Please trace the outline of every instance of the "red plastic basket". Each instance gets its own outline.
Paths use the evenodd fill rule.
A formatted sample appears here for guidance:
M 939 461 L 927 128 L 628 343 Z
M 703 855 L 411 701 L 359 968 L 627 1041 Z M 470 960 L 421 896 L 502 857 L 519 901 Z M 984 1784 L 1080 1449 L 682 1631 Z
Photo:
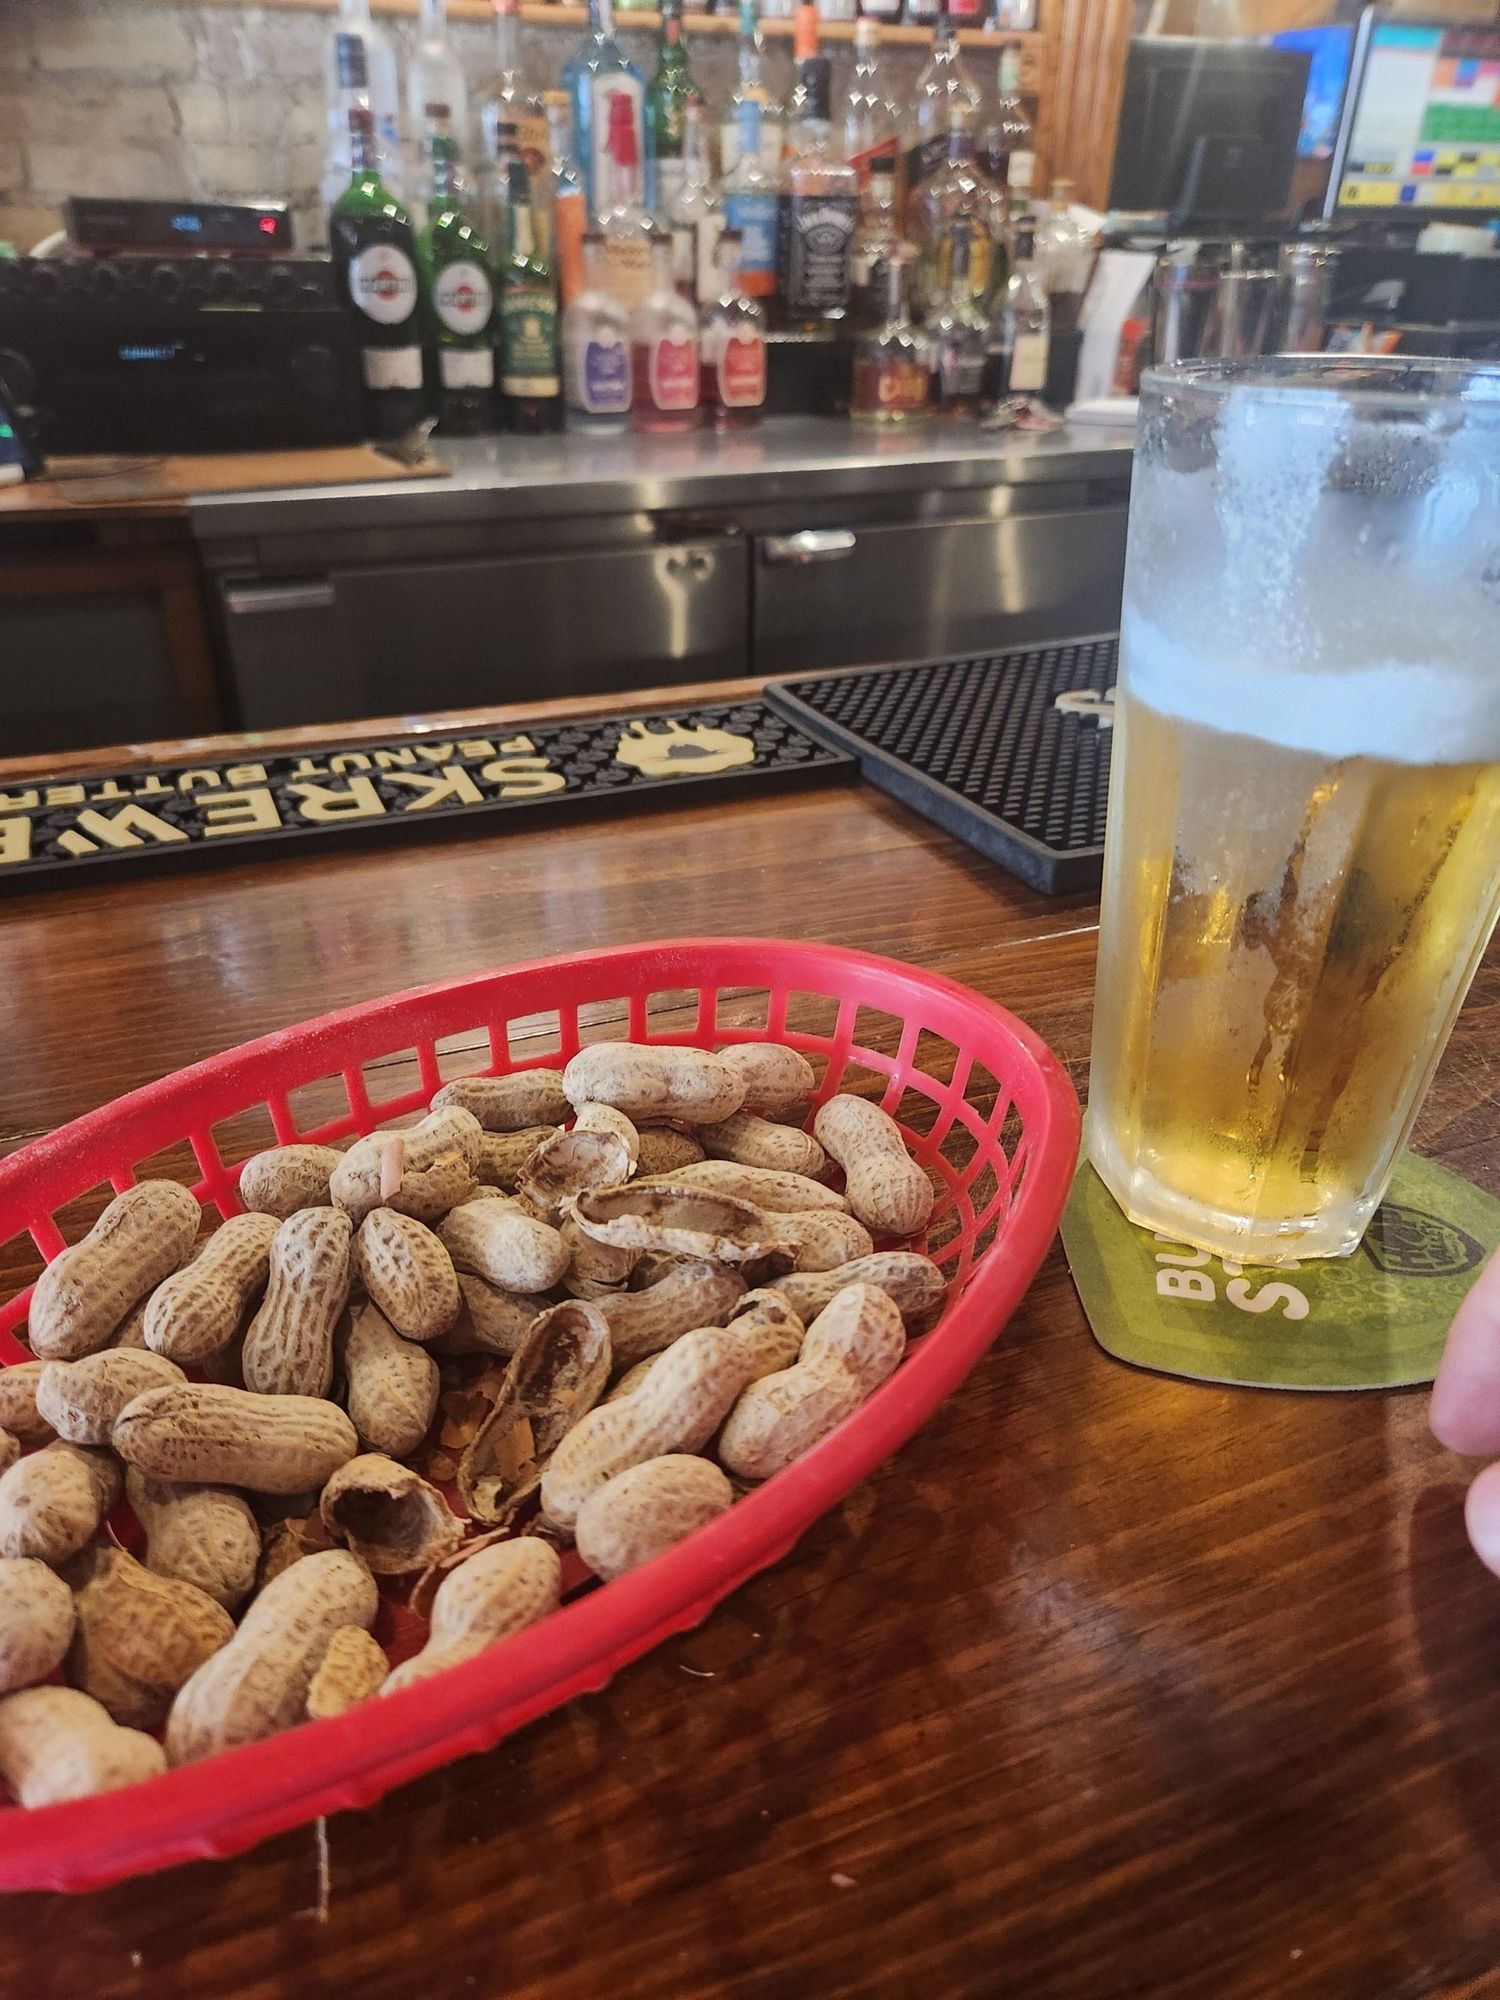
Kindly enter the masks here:
M 554 1052 L 514 1063 L 508 1026 L 556 1010 L 562 1061 L 580 1047 L 579 1009 L 625 999 L 630 1039 L 710 1045 L 771 1038 L 827 1059 L 819 1097 L 837 1090 L 851 1062 L 889 1079 L 881 1101 L 904 1122 L 916 1153 L 944 1183 L 929 1239 L 950 1277 L 949 1304 L 937 1329 L 913 1344 L 897 1374 L 826 1441 L 674 1550 L 444 1675 L 357 1711 L 177 1771 L 117 1794 L 34 1810 L 0 1809 L 0 1889 L 87 1889 L 179 1861 L 228 1855 L 318 1815 L 361 1806 L 448 1759 L 487 1748 L 532 1718 L 590 1689 L 669 1635 L 699 1623 L 729 1591 L 787 1554 L 803 1531 L 901 1445 L 995 1339 L 1035 1274 L 1056 1229 L 1077 1155 L 1079 1108 L 1068 1078 L 1044 1043 L 1008 1011 L 937 975 L 844 949 L 776 941 L 712 939 L 610 949 L 420 988 L 309 1021 L 181 1071 L 80 1119 L 0 1162 L 0 1244 L 28 1231 L 49 1261 L 65 1244 L 54 1214 L 103 1181 L 124 1189 L 150 1157 L 186 1139 L 202 1170 L 196 1193 L 225 1215 L 237 1212 L 237 1166 L 222 1161 L 211 1128 L 256 1106 L 267 1106 L 279 1141 L 340 1137 L 420 1109 L 442 1082 L 435 1043 L 479 1031 L 488 1035 L 493 1072 L 560 1060 Z M 372 1106 L 364 1066 L 415 1050 L 421 1083 L 397 1099 Z M 289 1093 L 328 1077 L 341 1077 L 347 1112 L 301 1131 Z M 688 1033 L 650 1034 L 648 997 L 686 989 L 698 999 Z M 893 1018 L 894 1055 L 855 1043 L 860 1008 Z M 29 1293 L 0 1307 L 0 1360 L 23 1358 L 15 1336 Z M 744 1027 L 747 994 L 766 993 L 765 1026 Z M 833 1018 L 825 1033 L 793 1025 L 812 1012 Z

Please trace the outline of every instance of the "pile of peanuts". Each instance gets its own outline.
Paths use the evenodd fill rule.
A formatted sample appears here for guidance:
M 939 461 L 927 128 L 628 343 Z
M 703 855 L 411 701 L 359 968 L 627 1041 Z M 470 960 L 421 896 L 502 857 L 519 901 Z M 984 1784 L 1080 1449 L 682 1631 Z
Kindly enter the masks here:
M 938 1266 L 898 1243 L 926 1229 L 935 1191 L 891 1118 L 865 1099 L 834 1095 L 803 1130 L 815 1074 L 797 1051 L 755 1042 L 711 1052 L 600 1041 L 555 1068 L 448 1082 L 420 1123 L 334 1148 L 300 1143 L 259 1153 L 240 1170 L 241 1212 L 202 1239 L 199 1203 L 176 1182 L 144 1181 L 128 1189 L 36 1281 L 25 1335 L 34 1358 L 0 1372 L 0 1774 L 24 1807 L 104 1792 L 410 1686 L 543 1618 L 561 1602 L 565 1552 L 606 1583 L 662 1553 L 825 1437 L 896 1369 L 912 1325 L 931 1323 L 944 1297 Z M 450 1478 L 427 1478 L 411 1462 L 430 1441 L 441 1393 L 469 1369 L 487 1388 Z M 430 1623 L 422 1649 L 393 1668 L 374 1635 L 380 1579 L 395 1579 Z M 143 1536 L 138 1558 L 114 1540 L 107 1519 L 124 1495 Z

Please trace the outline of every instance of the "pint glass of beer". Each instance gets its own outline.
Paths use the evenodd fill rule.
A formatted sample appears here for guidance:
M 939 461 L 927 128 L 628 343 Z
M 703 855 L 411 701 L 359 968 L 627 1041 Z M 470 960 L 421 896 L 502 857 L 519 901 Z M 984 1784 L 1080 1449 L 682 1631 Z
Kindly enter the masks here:
M 1352 1252 L 1387 1186 L 1500 907 L 1500 368 L 1422 361 L 1292 357 L 1244 363 L 1187 363 L 1146 376 L 1133 478 L 1087 1129 L 1087 1156 L 1133 1221 L 1225 1257 L 1266 1264 Z

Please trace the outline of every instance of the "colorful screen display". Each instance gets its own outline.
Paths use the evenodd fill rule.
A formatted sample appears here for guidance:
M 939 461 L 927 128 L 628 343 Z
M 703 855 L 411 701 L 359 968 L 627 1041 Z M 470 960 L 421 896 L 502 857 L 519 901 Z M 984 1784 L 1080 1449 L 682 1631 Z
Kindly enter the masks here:
M 1500 27 L 1423 25 L 1379 21 L 1373 26 L 1350 129 L 1337 203 L 1340 210 L 1406 208 L 1458 218 L 1500 214 Z
M 1273 47 L 1306 51 L 1311 58 L 1298 147 L 1299 158 L 1329 160 L 1333 155 L 1348 76 L 1354 35 L 1353 27 L 1338 25 L 1282 31 L 1271 37 Z

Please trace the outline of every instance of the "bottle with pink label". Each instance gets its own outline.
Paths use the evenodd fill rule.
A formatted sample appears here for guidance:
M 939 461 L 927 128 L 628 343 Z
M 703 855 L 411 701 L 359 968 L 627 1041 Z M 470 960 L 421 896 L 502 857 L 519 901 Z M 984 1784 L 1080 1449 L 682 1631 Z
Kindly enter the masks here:
M 675 433 L 694 429 L 699 423 L 699 344 L 697 312 L 675 287 L 671 239 L 662 235 L 651 242 L 652 265 L 650 290 L 631 315 L 632 427 L 651 433 Z
M 740 290 L 741 233 L 727 229 L 720 238 L 721 289 L 718 298 L 702 308 L 700 329 L 702 402 L 706 417 L 718 430 L 754 427 L 760 421 L 766 393 L 766 347 L 763 309 Z

